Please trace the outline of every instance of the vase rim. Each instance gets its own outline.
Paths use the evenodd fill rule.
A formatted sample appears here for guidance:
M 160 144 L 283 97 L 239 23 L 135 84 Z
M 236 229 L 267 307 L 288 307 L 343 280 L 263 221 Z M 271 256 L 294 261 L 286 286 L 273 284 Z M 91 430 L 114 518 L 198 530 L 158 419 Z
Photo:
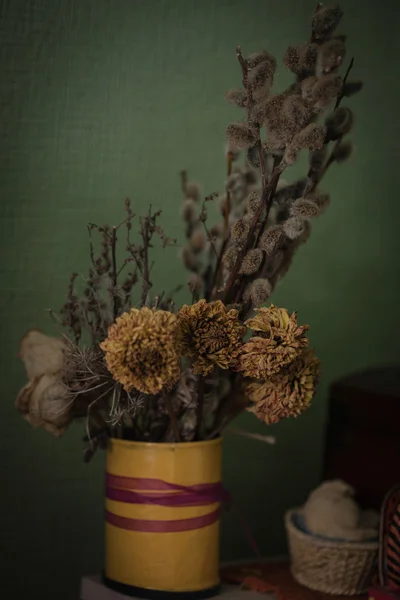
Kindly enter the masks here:
M 204 440 L 189 442 L 148 442 L 127 440 L 111 437 L 110 440 L 113 445 L 122 446 L 133 447 L 135 446 L 144 448 L 145 447 L 150 447 L 154 450 L 160 449 L 159 450 L 168 448 L 172 449 L 186 449 L 188 448 L 205 446 L 209 447 L 215 445 L 220 445 L 223 437 L 219 436 L 215 438 L 210 440 Z

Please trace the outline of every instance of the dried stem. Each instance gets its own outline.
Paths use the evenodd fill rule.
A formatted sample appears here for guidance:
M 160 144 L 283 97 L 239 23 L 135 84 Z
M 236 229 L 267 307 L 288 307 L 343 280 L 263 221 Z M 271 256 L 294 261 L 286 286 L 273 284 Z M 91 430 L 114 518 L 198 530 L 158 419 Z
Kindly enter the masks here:
M 115 289 L 117 285 L 117 269 L 116 258 L 117 228 L 112 226 L 111 243 L 112 265 L 112 272 L 113 294 L 113 315 L 115 320 L 118 314 L 118 300 L 115 293 Z
M 335 109 L 339 108 L 340 103 L 344 96 L 343 91 L 349 75 L 354 65 L 354 56 L 351 60 L 344 77 L 343 80 L 341 93 L 338 96 L 335 105 Z
M 196 425 L 195 440 L 199 440 L 200 438 L 204 403 L 204 385 L 205 381 L 203 376 L 199 376 L 198 383 L 197 397 L 196 416 Z

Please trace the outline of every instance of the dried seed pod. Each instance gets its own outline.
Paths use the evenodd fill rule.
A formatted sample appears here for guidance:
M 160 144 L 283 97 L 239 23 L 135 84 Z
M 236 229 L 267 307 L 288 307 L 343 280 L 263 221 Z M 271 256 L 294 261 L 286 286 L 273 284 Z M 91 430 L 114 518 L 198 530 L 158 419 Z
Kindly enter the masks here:
M 226 133 L 228 138 L 229 143 L 238 148 L 247 148 L 254 145 L 257 141 L 258 137 L 258 133 L 257 129 L 251 127 L 245 123 L 236 122 L 238 123 L 233 123 L 227 127 Z
M 231 237 L 234 242 L 239 245 L 243 244 L 247 241 L 248 233 L 249 235 L 250 226 L 249 222 L 242 218 L 241 218 L 232 226 L 231 231 Z
M 181 210 L 181 215 L 184 221 L 190 224 L 194 222 L 196 218 L 197 210 L 197 206 L 195 201 L 191 198 L 187 198 L 183 203 Z
M 315 13 L 312 20 L 312 29 L 314 40 L 323 40 L 329 37 L 337 27 L 343 15 L 343 12 L 337 4 L 332 4 L 330 5 L 321 5 Z
M 263 261 L 263 251 L 257 248 L 256 249 L 252 249 L 248 251 L 241 264 L 239 274 L 246 275 L 252 275 L 256 273 L 259 269 Z
M 331 156 L 332 160 L 335 160 L 338 164 L 345 162 L 351 155 L 353 151 L 353 144 L 349 141 L 342 141 L 335 146 L 332 152 Z
M 254 307 L 258 308 L 265 304 L 268 300 L 272 292 L 272 288 L 271 284 L 268 279 L 264 278 L 259 278 L 252 282 L 249 287 L 249 293 L 251 301 Z
M 242 89 L 231 89 L 226 92 L 225 97 L 227 101 L 239 107 L 244 107 L 246 104 L 247 99 L 247 95 L 245 91 Z
M 292 203 L 290 210 L 290 215 L 294 217 L 299 217 L 303 219 L 308 219 L 316 217 L 320 214 L 320 208 L 316 203 L 311 200 L 304 198 L 299 198 Z
M 289 239 L 294 240 L 300 237 L 304 233 L 306 225 L 305 224 L 305 220 L 298 217 L 291 217 L 284 222 L 283 227 L 284 232 Z
M 259 243 L 259 248 L 265 251 L 267 255 L 271 254 L 273 252 L 277 249 L 284 238 L 284 233 L 282 225 L 274 225 L 267 228 L 263 233 L 260 238 Z
M 350 131 L 353 125 L 354 119 L 353 112 L 349 108 L 345 107 L 339 107 L 326 119 L 327 133 L 330 140 L 337 140 Z

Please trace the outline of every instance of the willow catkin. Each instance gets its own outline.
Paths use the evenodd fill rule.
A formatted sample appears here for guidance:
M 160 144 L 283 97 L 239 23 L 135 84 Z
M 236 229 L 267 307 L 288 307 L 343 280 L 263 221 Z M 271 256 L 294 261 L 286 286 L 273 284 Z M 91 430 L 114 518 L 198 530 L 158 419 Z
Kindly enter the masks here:
M 198 228 L 193 232 L 193 233 L 191 237 L 190 238 L 190 244 L 194 252 L 197 253 L 201 251 L 205 248 L 206 240 L 205 235 L 202 229 Z
M 196 256 L 190 247 L 186 246 L 182 249 L 181 256 L 185 268 L 191 271 L 198 271 L 200 267 L 199 263 L 196 257 Z
M 263 251 L 257 248 L 255 249 L 250 249 L 245 256 L 242 261 L 240 269 L 239 274 L 244 275 L 252 275 L 256 273 L 259 269 L 263 261 Z
M 327 107 L 337 96 L 341 92 L 342 80 L 340 76 L 335 74 L 320 76 L 312 87 L 311 92 L 308 87 L 304 88 L 310 93 L 310 102 L 312 103 L 314 110 L 319 111 Z
M 276 60 L 270 53 L 265 50 L 253 53 L 247 56 L 245 60 L 245 64 L 248 69 L 252 69 L 256 67 L 262 63 L 267 63 L 269 67 L 271 74 L 274 74 L 277 65 Z
M 342 91 L 343 96 L 348 97 L 358 93 L 358 92 L 362 90 L 363 86 L 363 82 L 361 81 L 346 81 L 343 86 Z
M 197 212 L 197 205 L 195 201 L 191 198 L 187 198 L 183 203 L 181 209 L 181 215 L 183 220 L 187 223 L 191 224 L 195 221 Z
M 243 245 L 247 240 L 248 235 L 250 230 L 250 223 L 243 218 L 241 218 L 232 226 L 231 231 L 231 237 L 234 242 L 239 245 Z
M 235 265 L 239 255 L 239 251 L 237 247 L 235 245 L 231 245 L 224 253 L 222 259 L 222 261 L 225 267 L 229 270 L 233 269 L 234 265 Z
M 238 148 L 247 148 L 254 145 L 257 141 L 258 137 L 258 133 L 257 129 L 251 127 L 245 123 L 236 122 L 229 125 L 226 130 L 226 133 L 229 143 Z
M 247 99 L 247 95 L 245 91 L 242 89 L 231 89 L 226 92 L 225 97 L 227 101 L 239 107 L 244 107 L 246 104 Z
M 196 273 L 191 273 L 189 276 L 188 281 L 188 285 L 191 292 L 197 292 L 197 293 L 201 291 L 203 283 L 202 279 L 200 275 Z
M 197 203 L 200 197 L 200 189 L 199 185 L 195 182 L 186 182 L 184 189 L 184 191 L 186 198 L 188 198 L 193 199 Z
M 248 294 L 254 307 L 259 308 L 265 304 L 268 300 L 272 292 L 272 288 L 271 284 L 269 280 L 265 278 L 260 278 L 253 281 L 249 286 Z
M 291 217 L 283 223 L 283 230 L 286 235 L 290 240 L 294 240 L 300 237 L 304 232 L 306 226 L 305 224 L 305 220 L 301 218 L 297 217 Z
M 319 215 L 321 211 L 319 207 L 316 203 L 309 199 L 303 198 L 299 198 L 294 201 L 291 206 L 290 211 L 290 215 L 294 217 L 299 217 L 303 219 L 308 219 L 313 218 Z
M 345 162 L 351 155 L 353 151 L 353 144 L 349 141 L 343 141 L 334 146 L 331 155 L 332 160 L 335 160 L 338 164 Z
M 330 73 L 338 69 L 341 65 L 346 54 L 346 49 L 345 44 L 341 38 L 333 38 L 318 47 L 318 68 L 319 72 L 326 74 Z
M 324 144 L 326 133 L 326 127 L 318 125 L 315 123 L 310 123 L 303 129 L 297 134 L 293 140 L 293 145 L 297 145 L 300 149 L 307 149 L 311 151 L 317 150 L 322 148 Z
M 259 242 L 259 248 L 265 251 L 267 255 L 271 254 L 272 252 L 276 250 L 284 238 L 284 231 L 282 225 L 272 225 L 265 230 L 261 236 Z
M 328 116 L 326 120 L 327 134 L 330 140 L 336 140 L 349 132 L 353 126 L 354 118 L 353 112 L 349 108 L 345 107 L 338 107 L 332 114 Z
M 255 191 L 254 191 L 249 194 L 249 195 L 246 202 L 247 204 L 247 209 L 249 214 L 254 215 L 259 210 L 261 202 L 261 198 L 259 193 Z
M 314 39 L 321 40 L 328 38 L 337 27 L 343 15 L 343 12 L 337 4 L 331 5 L 320 5 L 318 9 L 315 13 L 312 20 L 312 30 Z

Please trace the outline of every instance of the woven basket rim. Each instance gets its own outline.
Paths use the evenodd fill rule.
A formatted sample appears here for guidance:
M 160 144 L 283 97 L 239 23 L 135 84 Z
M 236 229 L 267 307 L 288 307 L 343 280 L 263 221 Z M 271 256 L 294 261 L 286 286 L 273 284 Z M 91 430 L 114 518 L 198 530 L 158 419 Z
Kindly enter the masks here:
M 378 549 L 379 544 L 379 540 L 362 542 L 359 541 L 349 542 L 325 539 L 313 536 L 300 530 L 293 521 L 293 515 L 303 513 L 302 507 L 296 507 L 285 512 L 285 525 L 289 535 L 293 535 L 298 539 L 322 548 L 333 548 L 347 550 L 355 550 L 374 551 Z

